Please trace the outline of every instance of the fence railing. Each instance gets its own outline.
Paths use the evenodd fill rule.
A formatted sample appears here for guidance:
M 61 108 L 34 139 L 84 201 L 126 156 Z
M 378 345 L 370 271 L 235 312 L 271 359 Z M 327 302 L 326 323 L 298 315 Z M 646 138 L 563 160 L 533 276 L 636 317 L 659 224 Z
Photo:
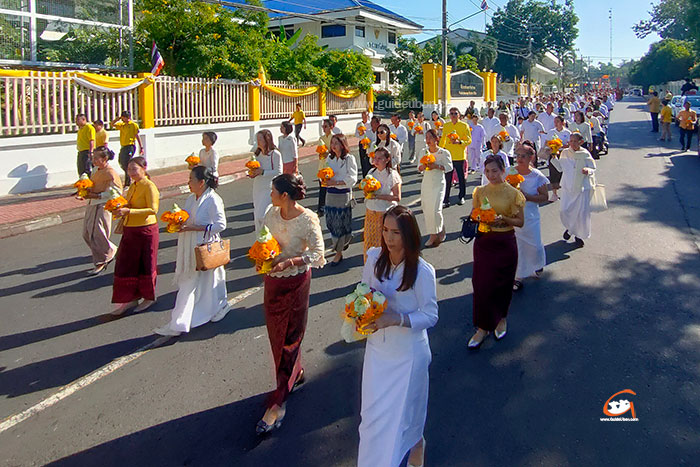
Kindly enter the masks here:
M 249 97 L 248 84 L 224 80 L 218 80 L 194 78 L 180 78 L 165 76 L 159 76 L 156 81 L 155 92 L 155 126 L 162 126 L 201 124 L 240 121 L 248 119 L 249 107 Z
M 75 114 L 85 113 L 89 122 L 99 119 L 106 121 L 113 119 L 125 110 L 130 110 L 134 119 L 138 119 L 138 89 L 120 93 L 107 93 L 90 90 L 75 83 L 72 78 L 64 74 L 47 72 L 27 77 L 0 77 L 0 127 L 2 136 L 66 133 L 77 131 L 75 123 Z
M 356 97 L 347 99 L 338 97 L 330 92 L 327 92 L 327 112 L 335 114 L 340 114 L 357 113 L 367 109 L 367 96 L 364 94 L 360 94 Z
M 295 110 L 296 103 L 301 103 L 306 116 L 318 116 L 320 112 L 318 94 L 316 93 L 302 97 L 294 97 L 282 96 L 274 93 L 263 88 L 261 91 L 261 106 L 261 119 L 288 118 Z M 267 83 L 272 86 L 283 87 L 290 89 L 301 89 L 312 86 L 311 82 L 295 86 L 283 81 L 268 80 Z

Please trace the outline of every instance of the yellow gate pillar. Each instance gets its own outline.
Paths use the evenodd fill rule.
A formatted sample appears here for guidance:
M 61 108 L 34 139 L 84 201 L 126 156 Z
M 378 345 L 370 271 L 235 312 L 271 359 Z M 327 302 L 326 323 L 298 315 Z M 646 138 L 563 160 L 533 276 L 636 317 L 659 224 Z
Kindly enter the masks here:
M 138 89 L 139 99 L 139 112 L 141 119 L 141 128 L 146 129 L 155 127 L 155 100 L 154 98 L 155 82 L 148 81 L 146 84 L 142 84 Z M 139 73 L 137 77 L 144 79 L 149 77 L 154 78 L 150 73 Z
M 496 102 L 497 100 L 497 78 L 498 74 L 494 72 L 490 72 L 490 81 L 491 101 Z
M 437 71 L 438 65 L 433 63 L 426 63 L 422 65 L 423 75 L 423 99 L 426 104 L 431 104 L 435 105 L 439 103 L 438 82 L 438 78 Z
M 484 71 L 477 74 L 481 77 L 482 77 L 484 86 L 483 97 L 484 102 L 486 102 L 490 101 L 491 91 L 491 87 L 490 76 L 489 72 Z
M 320 88 L 318 92 L 319 106 L 319 115 L 323 117 L 327 116 L 327 110 L 326 91 L 324 90 L 320 90 Z
M 265 75 L 262 65 L 259 70 L 258 79 L 260 82 L 260 86 L 256 86 L 252 84 L 248 84 L 249 92 L 249 119 L 252 121 L 259 121 L 261 117 L 261 90 L 262 86 L 265 82 Z

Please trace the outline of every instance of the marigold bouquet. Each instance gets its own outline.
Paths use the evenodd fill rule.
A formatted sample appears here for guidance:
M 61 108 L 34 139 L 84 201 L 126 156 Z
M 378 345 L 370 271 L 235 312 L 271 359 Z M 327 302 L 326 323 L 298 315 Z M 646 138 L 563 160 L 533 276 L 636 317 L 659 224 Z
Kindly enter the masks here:
M 454 144 L 455 142 L 459 140 L 459 135 L 454 131 L 453 131 L 447 135 L 450 140 L 450 142 Z
M 503 130 L 498 133 L 499 138 L 504 142 L 508 141 L 511 138 L 506 130 Z
M 334 173 L 331 167 L 325 167 L 321 169 L 320 169 L 317 174 L 318 179 L 321 181 L 321 186 L 326 186 L 327 181 L 334 177 Z
M 409 120 L 407 124 L 407 125 L 409 129 L 413 129 L 413 128 L 415 124 L 413 121 Z
M 438 120 L 434 121 L 434 123 L 435 127 L 439 129 L 443 124 L 442 122 L 443 121 Z
M 180 208 L 177 204 L 173 204 L 173 210 L 164 212 L 161 216 L 161 221 L 167 223 L 166 231 L 169 233 L 174 233 L 180 231 L 182 227 L 190 217 L 188 213 Z
M 322 144 L 317 146 L 316 151 L 319 156 L 319 159 L 324 159 L 327 157 L 328 153 L 329 152 L 327 146 L 324 144 Z
M 368 148 L 371 142 L 369 138 L 368 137 L 364 137 L 364 138 L 360 140 L 360 143 L 365 150 Z
M 415 132 L 418 134 L 422 134 L 424 130 L 423 126 L 420 125 L 416 125 L 414 128 Z
M 257 161 L 256 157 L 253 155 L 250 160 L 246 162 L 245 166 L 248 170 L 248 176 L 252 176 L 252 172 L 257 169 L 261 167 L 261 165 L 259 161 Z
M 361 136 L 362 136 L 365 134 L 366 130 L 366 126 L 363 124 L 361 124 L 361 125 L 357 127 L 358 134 Z
M 127 206 L 128 202 L 121 194 L 119 190 L 113 187 L 108 189 L 109 197 L 108 201 L 104 204 L 104 209 L 110 212 L 114 212 L 114 211 L 123 207 Z
M 249 259 L 255 263 L 257 272 L 261 274 L 268 274 L 272 268 L 273 259 L 281 253 L 281 248 L 277 240 L 272 235 L 267 226 L 263 226 L 261 229 L 256 241 L 250 248 L 248 253 Z
M 187 162 L 190 171 L 200 163 L 200 158 L 193 153 L 184 160 Z
M 391 133 L 390 136 L 390 138 L 396 141 L 398 141 L 397 135 L 393 133 Z
M 88 193 L 88 189 L 93 187 L 94 184 L 87 174 L 83 172 L 77 182 L 75 182 L 73 186 L 78 189 L 78 196 L 85 198 Z
M 546 145 L 551 149 L 552 155 L 557 155 L 563 146 L 563 142 L 558 137 L 554 137 L 553 139 L 546 141 Z
M 425 154 L 420 160 L 420 164 L 424 165 L 425 166 L 425 170 L 431 170 L 428 166 L 436 161 L 435 156 L 429 153 Z
M 491 229 L 488 224 L 493 223 L 495 220 L 497 215 L 495 211 L 491 206 L 489 202 L 487 197 L 484 196 L 482 200 L 481 206 L 478 208 L 474 208 L 471 214 L 471 218 L 479 222 L 478 231 L 484 233 L 489 232 Z
M 374 198 L 375 192 L 381 188 L 381 183 L 373 176 L 368 174 L 366 177 L 361 180 L 359 184 L 359 188 L 363 190 L 366 199 L 370 199 Z
M 506 180 L 512 187 L 518 188 L 520 184 L 524 181 L 524 176 L 520 175 L 515 167 L 511 166 L 507 172 Z
M 363 339 L 372 333 L 366 326 L 376 321 L 384 312 L 387 306 L 387 299 L 382 293 L 372 289 L 365 283 L 359 283 L 353 292 L 345 297 L 345 305 L 342 313 L 343 319 L 343 323 L 341 327 L 341 335 L 346 342 L 350 343 Z

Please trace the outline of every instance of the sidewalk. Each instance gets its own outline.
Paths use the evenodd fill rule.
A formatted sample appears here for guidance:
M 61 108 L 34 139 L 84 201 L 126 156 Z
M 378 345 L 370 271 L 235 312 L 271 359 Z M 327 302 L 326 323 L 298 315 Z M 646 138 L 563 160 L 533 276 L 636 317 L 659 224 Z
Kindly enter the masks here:
M 76 199 L 71 195 L 76 191 L 72 186 L 21 195 L 13 195 L 0 198 L 0 239 L 84 218 L 85 206 L 85 201 Z M 188 191 L 187 184 L 190 170 L 184 169 L 151 176 L 159 191 L 162 199 L 172 198 Z M 223 162 L 219 165 L 220 185 L 231 183 L 246 176 L 245 162 L 249 159 L 247 154 L 234 155 L 234 160 Z M 311 145 L 299 149 L 299 161 L 316 156 L 316 145 Z M 355 147 L 358 143 L 358 139 L 354 137 L 348 137 L 349 144 Z

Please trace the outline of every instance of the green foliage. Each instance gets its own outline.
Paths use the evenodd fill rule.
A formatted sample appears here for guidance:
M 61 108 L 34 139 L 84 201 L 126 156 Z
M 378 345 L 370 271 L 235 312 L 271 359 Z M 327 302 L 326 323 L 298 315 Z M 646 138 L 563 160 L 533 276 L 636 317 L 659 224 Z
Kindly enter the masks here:
M 479 72 L 479 66 L 476 58 L 469 54 L 466 54 L 457 56 L 456 61 L 456 66 L 455 71 L 459 70 L 463 70 L 467 69 L 475 72 Z
M 320 61 L 316 61 L 316 65 L 320 70 L 325 72 L 327 77 L 326 85 L 329 89 L 348 88 L 358 88 L 364 92 L 370 91 L 374 82 L 374 75 L 370 59 L 364 55 L 356 52 L 335 50 L 324 51 Z
M 643 38 L 651 34 L 656 33 L 663 38 L 669 38 L 681 40 L 688 40 L 695 39 L 692 34 L 691 30 L 693 22 L 697 25 L 697 18 L 691 18 L 691 9 L 697 8 L 697 3 L 692 0 L 663 0 L 659 3 L 652 6 L 652 10 L 649 12 L 650 18 L 647 20 L 643 20 L 632 27 L 638 37 Z
M 564 0 L 563 4 L 553 0 L 546 2 L 535 0 L 509 0 L 503 9 L 499 9 L 492 15 L 492 22 L 487 28 L 487 36 L 498 42 L 499 52 L 493 69 L 506 78 L 510 78 L 527 74 L 530 55 L 529 38 L 532 37 L 532 60 L 540 59 L 549 50 L 558 55 L 562 56 L 573 49 L 578 33 L 577 25 L 578 17 L 575 12 L 573 0 Z
M 483 40 L 476 36 L 475 36 L 464 42 L 459 44 L 456 48 L 455 53 L 460 55 L 466 52 L 476 59 L 478 68 L 480 70 L 488 70 L 492 68 L 498 56 L 497 47 L 497 41 L 490 37 L 483 38 Z
M 40 40 L 38 50 L 38 58 L 42 61 L 87 64 L 99 64 L 117 68 L 128 66 L 128 38 L 120 51 L 119 32 L 115 29 L 92 27 L 73 27 L 60 41 L 46 41 Z
M 403 100 L 423 100 L 423 93 L 421 84 L 422 80 L 422 64 L 430 62 L 437 63 L 441 63 L 442 57 L 442 51 L 441 42 L 439 37 L 434 38 L 429 41 L 421 48 L 414 38 L 399 37 L 395 53 L 382 59 L 382 61 L 387 71 L 395 76 L 402 85 L 399 97 Z M 448 42 L 448 56 L 453 49 Z
M 665 39 L 651 45 L 648 53 L 632 66 L 629 73 L 629 79 L 632 84 L 642 85 L 644 89 L 651 85 L 682 79 L 688 75 L 689 69 L 694 65 L 694 56 L 691 47 L 691 43 L 674 39 Z

